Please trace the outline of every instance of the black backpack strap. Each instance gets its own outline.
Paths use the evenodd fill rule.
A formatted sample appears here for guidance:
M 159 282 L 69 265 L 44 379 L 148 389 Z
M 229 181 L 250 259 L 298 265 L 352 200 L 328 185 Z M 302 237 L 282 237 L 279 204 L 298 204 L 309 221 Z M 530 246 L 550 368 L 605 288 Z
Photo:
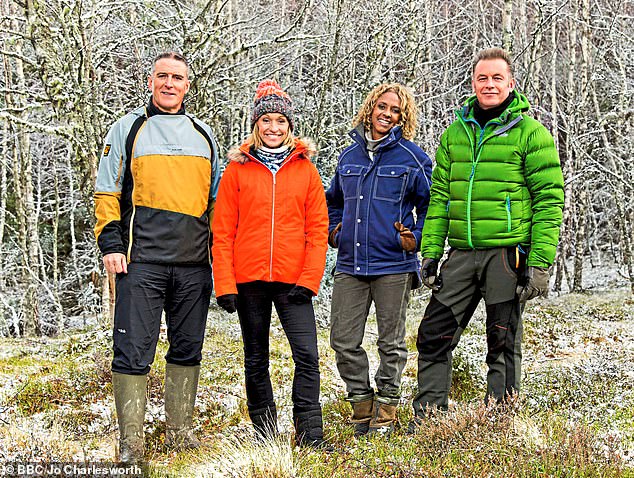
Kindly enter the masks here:
M 186 115 L 190 120 L 191 121 L 194 128 L 205 138 L 208 143 L 210 147 L 211 155 L 211 159 L 213 159 L 214 150 L 215 146 L 214 142 L 202 126 L 196 122 L 192 116 Z
M 126 166 L 129 167 L 132 155 L 132 151 L 136 137 L 139 131 L 142 126 L 147 120 L 147 116 L 144 114 L 136 119 L 132 125 L 126 139 L 125 147 L 126 161 Z

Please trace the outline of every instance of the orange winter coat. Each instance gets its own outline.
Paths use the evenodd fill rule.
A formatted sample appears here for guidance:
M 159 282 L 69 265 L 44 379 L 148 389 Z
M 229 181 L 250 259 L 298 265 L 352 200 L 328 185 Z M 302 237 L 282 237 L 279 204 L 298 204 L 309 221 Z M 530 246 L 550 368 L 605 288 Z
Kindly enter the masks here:
M 254 281 L 281 282 L 303 286 L 317 294 L 325 266 L 327 248 L 328 216 L 324 190 L 319 173 L 310 159 L 315 152 L 314 147 L 305 140 L 298 139 L 294 149 L 275 175 L 249 152 L 249 147 L 246 143 L 229 153 L 230 162 L 221 179 L 217 196 L 212 227 L 213 235 L 212 257 L 216 296 L 237 293 L 236 284 Z

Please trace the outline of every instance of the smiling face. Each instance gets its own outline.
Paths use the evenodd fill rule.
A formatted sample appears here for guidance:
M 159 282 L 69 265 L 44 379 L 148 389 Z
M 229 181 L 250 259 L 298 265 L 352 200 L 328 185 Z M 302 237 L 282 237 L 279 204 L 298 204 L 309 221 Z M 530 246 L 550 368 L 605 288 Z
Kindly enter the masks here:
M 190 84 L 188 77 L 188 72 L 187 65 L 181 61 L 173 58 L 162 58 L 155 63 L 153 72 L 148 78 L 148 87 L 152 94 L 152 100 L 155 106 L 162 111 L 169 113 L 175 113 L 179 111 L 182 105 L 184 96 L 188 92 Z
M 267 113 L 263 115 L 256 121 L 259 137 L 263 144 L 267 147 L 272 149 L 280 147 L 284 142 L 289 134 L 290 126 L 288 119 L 283 115 L 279 113 Z
M 378 98 L 371 115 L 371 128 L 372 138 L 375 140 L 384 136 L 395 126 L 401 121 L 401 103 L 398 95 L 391 91 L 384 93 Z
M 508 97 L 515 85 L 515 81 L 511 74 L 510 68 L 506 61 L 500 58 L 493 59 L 481 60 L 476 64 L 473 74 L 472 86 L 480 106 L 484 110 L 493 108 L 503 103 Z

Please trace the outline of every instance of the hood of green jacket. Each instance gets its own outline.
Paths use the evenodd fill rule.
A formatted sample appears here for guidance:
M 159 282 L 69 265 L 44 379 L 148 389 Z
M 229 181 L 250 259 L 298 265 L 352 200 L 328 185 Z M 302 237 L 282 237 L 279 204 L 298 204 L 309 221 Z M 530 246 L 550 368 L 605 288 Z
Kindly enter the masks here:
M 526 96 L 514 90 L 515 97 L 511 102 L 503 113 L 498 117 L 500 122 L 504 124 L 521 114 L 528 112 L 530 108 L 530 104 Z M 474 104 L 477 99 L 476 95 L 474 94 L 466 100 L 462 108 L 456 111 L 456 114 L 460 116 L 465 120 L 475 120 L 473 116 L 474 112 Z

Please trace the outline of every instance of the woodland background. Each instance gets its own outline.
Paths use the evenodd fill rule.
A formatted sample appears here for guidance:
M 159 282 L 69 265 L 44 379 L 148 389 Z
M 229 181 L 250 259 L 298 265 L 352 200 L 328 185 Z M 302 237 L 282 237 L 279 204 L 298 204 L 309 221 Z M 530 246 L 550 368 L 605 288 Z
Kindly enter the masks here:
M 54 335 L 95 317 L 108 316 L 109 285 L 93 238 L 93 186 L 103 139 L 111 123 L 147 99 L 147 76 L 152 58 L 161 50 L 181 50 L 191 61 L 192 85 L 186 107 L 213 127 L 223 153 L 247 134 L 253 92 L 260 79 L 275 77 L 294 99 L 299 134 L 314 138 L 320 151 L 316 162 L 326 185 L 332 175 L 339 151 L 348 143 L 347 130 L 363 98 L 374 85 L 387 80 L 405 83 L 413 89 L 420 107 L 420 125 L 416 140 L 432 157 L 441 133 L 455 117 L 453 111 L 470 95 L 470 63 L 475 52 L 484 47 L 503 46 L 513 52 L 519 89 L 529 97 L 533 115 L 547 126 L 555 138 L 564 171 L 566 200 L 562 236 L 554 271 L 554 290 L 580 291 L 596 265 L 611 264 L 634 292 L 634 204 L 634 179 L 632 134 L 634 119 L 634 3 L 630 0 L 383 0 L 260 0 L 164 1 L 141 0 L 107 1 L 87 0 L 0 0 L 0 252 L 0 336 Z

